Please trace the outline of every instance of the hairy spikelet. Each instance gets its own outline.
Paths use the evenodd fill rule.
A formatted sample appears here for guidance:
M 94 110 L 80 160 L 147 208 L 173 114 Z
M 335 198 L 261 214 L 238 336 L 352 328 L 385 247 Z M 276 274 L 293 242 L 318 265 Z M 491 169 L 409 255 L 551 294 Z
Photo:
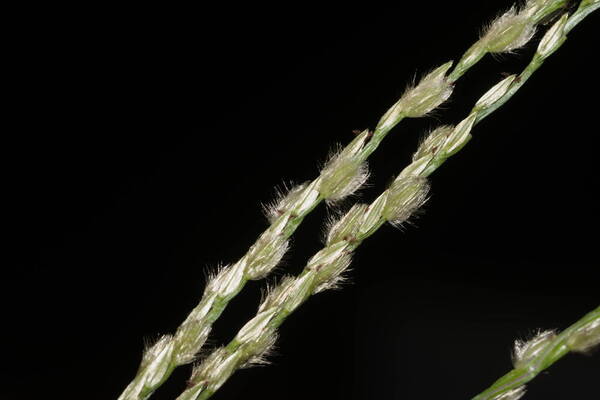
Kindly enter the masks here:
M 388 201 L 382 213 L 388 222 L 394 226 L 399 227 L 409 219 L 414 214 L 417 209 L 421 208 L 426 201 L 429 188 L 426 178 L 420 177 L 409 177 L 407 178 L 401 178 L 394 181 L 388 190 Z
M 443 103 L 450 97 L 453 89 L 452 83 L 447 79 L 446 74 L 453 64 L 449 62 L 435 69 L 424 77 L 421 80 L 416 86 L 408 88 L 397 103 L 394 104 L 384 115 L 380 120 L 376 129 L 380 130 L 389 129 L 399 122 L 404 117 L 410 117 L 412 118 L 424 116 Z
M 276 188 L 276 199 L 263 205 L 263 210 L 270 223 L 272 223 L 278 218 L 282 216 L 283 214 L 291 212 L 296 206 L 296 204 L 303 192 L 308 185 L 308 181 L 302 184 L 293 186 L 289 188 L 284 184 L 283 188 Z
M 367 182 L 369 175 L 369 171 L 366 162 L 362 160 L 361 153 L 367 140 L 370 136 L 370 132 L 365 130 L 348 146 L 343 149 L 339 147 L 331 153 L 327 161 L 321 170 L 319 192 L 330 202 L 337 202 L 353 194 Z
M 342 216 L 336 219 L 331 220 L 327 225 L 326 231 L 327 229 L 326 243 L 327 245 L 344 240 L 351 243 L 355 241 L 358 233 L 358 226 L 357 221 L 366 213 L 367 204 L 354 204 L 351 209 Z
M 485 47 L 488 52 L 495 53 L 499 53 L 510 52 L 522 47 L 532 38 L 535 32 L 535 25 L 526 7 L 523 12 L 519 12 L 514 5 L 506 12 L 501 15 L 489 24 L 480 40 L 481 45 Z
M 526 341 L 519 340 L 515 340 L 512 357 L 513 364 L 515 368 L 521 368 L 538 356 L 546 347 L 546 346 L 556 338 L 556 332 L 551 330 L 538 332 L 533 338 Z

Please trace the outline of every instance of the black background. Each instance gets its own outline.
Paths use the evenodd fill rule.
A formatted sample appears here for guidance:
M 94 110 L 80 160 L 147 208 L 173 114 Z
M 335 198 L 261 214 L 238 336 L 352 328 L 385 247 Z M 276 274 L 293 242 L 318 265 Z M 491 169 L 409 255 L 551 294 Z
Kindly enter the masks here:
M 173 331 L 200 298 L 207 268 L 237 261 L 267 225 L 259 205 L 272 199 L 276 185 L 313 179 L 333 144 L 349 142 L 353 129 L 371 128 L 415 76 L 458 56 L 476 39 L 482 25 L 511 5 L 509 1 L 452 3 L 446 6 L 430 2 L 402 3 L 400 8 L 348 6 L 333 11 L 301 3 L 270 7 L 225 5 L 203 9 L 142 5 L 125 9 L 117 6 L 23 11 L 8 39 L 4 141 L 7 259 L 2 270 L 3 350 L 1 399 L 115 399 L 135 373 L 145 341 Z M 473 141 L 432 176 L 432 195 L 423 213 L 402 231 L 385 226 L 357 251 L 350 282 L 343 290 L 321 294 L 308 301 L 283 326 L 272 365 L 237 372 L 214 399 L 469 399 L 510 369 L 510 348 L 514 338 L 526 338 L 538 328 L 564 328 L 599 304 L 596 258 L 598 215 L 597 177 L 599 65 L 596 59 L 599 16 L 593 14 L 573 31 L 567 41 L 509 103 L 475 128 Z M 487 56 L 458 82 L 451 100 L 430 118 L 403 121 L 371 157 L 372 176 L 360 199 L 371 202 L 410 158 L 424 132 L 442 123 L 458 123 L 482 93 L 508 73 L 519 73 L 532 55 L 540 35 L 514 55 Z M 591 356 L 569 355 L 532 382 L 526 400 L 588 398 L 596 387 L 600 360 L 597 352 Z M 215 325 L 209 348 L 226 343 L 256 310 L 265 281 L 249 283 Z M 286 272 L 298 273 L 309 256 L 319 249 L 322 223 L 328 212 L 322 205 L 297 230 L 287 259 L 270 280 Z M 190 367 L 180 367 L 153 399 L 172 399 L 183 389 Z

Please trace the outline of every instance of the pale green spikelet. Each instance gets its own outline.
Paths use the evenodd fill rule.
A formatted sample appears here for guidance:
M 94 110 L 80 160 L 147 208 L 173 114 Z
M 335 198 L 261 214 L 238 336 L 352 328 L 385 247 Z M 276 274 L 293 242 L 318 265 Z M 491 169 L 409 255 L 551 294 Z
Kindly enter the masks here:
M 554 340 L 557 332 L 550 330 L 540 332 L 531 339 L 527 341 L 517 340 L 515 341 L 514 346 L 512 360 L 513 358 L 513 364 L 515 368 L 520 368 L 524 366 L 540 354 L 552 340 Z
M 387 191 L 387 200 L 385 206 L 382 211 L 382 216 L 394 226 L 400 226 L 410 218 L 414 214 L 415 210 L 421 207 L 425 202 L 429 190 L 429 186 L 425 178 L 421 177 L 408 177 L 394 180 Z
M 416 86 L 408 89 L 402 96 L 384 115 L 380 120 L 376 128 L 378 130 L 384 130 L 389 129 L 397 124 L 402 118 L 407 117 L 414 118 L 423 116 L 427 114 L 444 102 L 450 97 L 453 87 L 446 77 L 446 74 L 453 64 L 451 61 L 435 69 L 424 77 Z
M 488 108 L 498 101 L 500 98 L 506 94 L 517 75 L 509 75 L 504 79 L 494 86 L 479 99 L 475 105 L 474 109 L 479 109 Z
M 566 39 L 565 27 L 568 20 L 568 16 L 569 15 L 565 14 L 552 26 L 544 36 L 538 45 L 537 52 L 541 57 L 546 58 L 553 53 L 563 44 Z
M 454 128 L 453 126 L 440 126 L 435 129 L 426 135 L 424 139 L 419 146 L 417 151 L 413 154 L 412 161 L 414 162 L 420 159 L 427 157 L 433 157 L 438 154 L 444 143 L 452 132 Z
M 287 213 L 291 213 L 297 206 L 297 203 L 302 196 L 305 195 L 305 190 L 309 184 L 307 182 L 294 186 L 288 189 L 285 186 L 282 190 L 277 189 L 276 199 L 273 201 L 263 205 L 263 210 L 270 223 L 275 222 L 278 218 Z
M 576 334 L 572 335 L 568 340 L 567 344 L 572 351 L 577 352 L 585 353 L 590 351 L 594 348 L 600 345 L 600 318 L 587 325 L 582 327 L 581 327 Z
M 328 245 L 343 240 L 350 242 L 354 241 L 358 233 L 357 227 L 358 226 L 356 221 L 363 216 L 368 205 L 358 203 L 353 206 L 344 216 L 330 224 L 327 230 L 326 241 L 324 242 Z
M 492 22 L 485 33 L 480 40 L 480 45 L 485 48 L 488 52 L 497 53 L 509 52 L 522 47 L 532 38 L 535 31 L 535 27 L 532 19 L 527 12 L 519 12 L 514 6 Z

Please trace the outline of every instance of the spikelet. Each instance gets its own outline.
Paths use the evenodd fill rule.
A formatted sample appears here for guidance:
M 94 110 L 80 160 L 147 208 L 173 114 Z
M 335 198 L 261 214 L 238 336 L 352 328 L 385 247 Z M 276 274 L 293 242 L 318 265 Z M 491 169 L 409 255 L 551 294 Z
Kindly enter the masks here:
M 403 116 L 414 118 L 426 115 L 448 99 L 452 93 L 453 87 L 452 83 L 446 78 L 446 74 L 453 64 L 450 61 L 435 69 L 424 77 L 421 80 L 417 85 L 411 88 L 407 89 L 398 102 L 393 105 L 384 115 L 380 120 L 377 126 L 376 130 L 387 130 L 396 125 Z
M 353 194 L 365 184 L 369 176 L 369 171 L 366 162 L 361 159 L 361 153 L 366 142 L 370 136 L 370 132 L 367 129 L 360 134 L 344 149 L 338 149 L 331 154 L 321 171 L 320 178 L 319 192 L 330 204 L 341 200 Z
M 556 332 L 551 330 L 538 332 L 533 338 L 527 341 L 516 340 L 514 344 L 512 359 L 514 367 L 518 369 L 523 367 L 540 354 L 556 337 Z

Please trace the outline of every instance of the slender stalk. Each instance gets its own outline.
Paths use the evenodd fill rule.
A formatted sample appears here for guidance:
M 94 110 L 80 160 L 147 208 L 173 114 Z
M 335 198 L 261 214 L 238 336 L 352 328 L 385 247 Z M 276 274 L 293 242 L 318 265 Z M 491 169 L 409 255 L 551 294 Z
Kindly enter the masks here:
M 323 200 L 334 202 L 354 192 L 366 181 L 368 175 L 366 161 L 394 126 L 404 119 L 424 116 L 448 99 L 452 92 L 454 82 L 463 75 L 487 53 L 509 52 L 524 45 L 532 36 L 538 23 L 568 2 L 567 0 L 528 0 L 521 9 L 514 7 L 493 22 L 483 36 L 467 51 L 453 71 L 447 76 L 453 62 L 448 62 L 429 73 L 414 87 L 408 90 L 382 117 L 373 132 L 365 131 L 359 135 L 341 151 L 332 157 L 315 180 L 292 188 L 289 192 L 267 208 L 267 213 L 271 223 L 245 255 L 233 265 L 224 267 L 210 278 L 199 304 L 195 307 L 173 335 L 166 335 L 146 350 L 136 376 L 120 396 L 119 400 L 146 400 L 170 375 L 176 367 L 192 362 L 208 337 L 213 323 L 249 280 L 262 279 L 274 269 L 288 248 L 288 240 L 307 215 Z
M 585 352 L 600 343 L 600 306 L 557 335 L 551 331 L 541 332 L 528 342 L 516 341 L 513 359 L 515 368 L 499 379 L 487 389 L 473 398 L 472 400 L 517 400 L 525 394 L 525 384 L 533 379 L 540 373 L 552 365 L 570 352 Z
M 209 399 L 237 369 L 256 363 L 261 363 L 276 339 L 277 329 L 285 319 L 312 295 L 335 286 L 343 278 L 343 274 L 349 265 L 353 251 L 367 238 L 386 222 L 400 224 L 407 220 L 424 202 L 428 187 L 425 179 L 450 157 L 458 152 L 470 139 L 473 126 L 483 119 L 514 95 L 524 82 L 541 64 L 551 54 L 566 40 L 565 27 L 570 18 L 565 13 L 542 38 L 532 61 L 519 77 L 511 75 L 494 86 L 479 99 L 469 115 L 455 127 L 443 126 L 433 131 L 421 144 L 413 157 L 412 163 L 401 172 L 388 189 L 369 205 L 358 204 L 353 207 L 336 223 L 330 227 L 325 247 L 312 257 L 298 277 L 286 277 L 273 289 L 260 305 L 257 315 L 247 323 L 227 346 L 217 349 L 194 369 L 187 388 L 177 400 Z

